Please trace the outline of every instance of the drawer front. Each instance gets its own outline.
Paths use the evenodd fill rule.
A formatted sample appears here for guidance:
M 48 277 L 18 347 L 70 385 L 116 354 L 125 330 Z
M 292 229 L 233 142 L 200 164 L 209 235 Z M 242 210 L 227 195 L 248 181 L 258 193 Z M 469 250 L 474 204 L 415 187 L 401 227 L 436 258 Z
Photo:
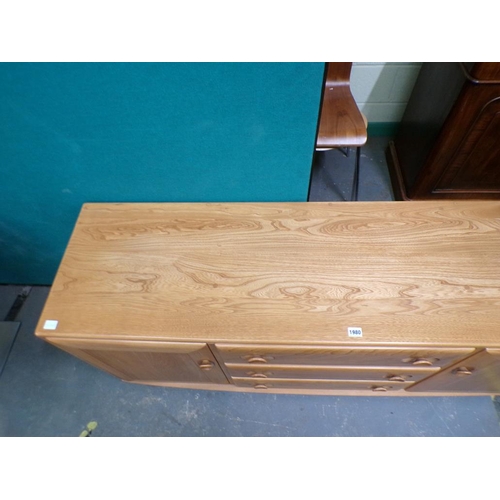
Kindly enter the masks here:
M 318 380 L 314 379 L 308 380 L 303 380 L 279 378 L 273 378 L 258 380 L 248 377 L 234 377 L 233 381 L 236 386 L 253 388 L 256 390 L 281 389 L 323 390 L 370 391 L 377 393 L 382 393 L 402 390 L 412 385 L 410 382 L 395 384 L 389 382 L 385 383 L 378 383 L 373 381 L 345 380 L 333 381 L 335 380 Z
M 415 382 L 427 377 L 438 371 L 440 368 L 416 368 L 396 367 L 392 368 L 388 367 L 353 367 L 290 365 L 280 365 L 266 364 L 260 365 L 238 364 L 229 363 L 225 365 L 232 377 L 251 378 L 257 381 L 270 378 L 289 379 L 315 379 L 338 380 L 366 380 L 397 384 L 408 382 Z
M 349 366 L 374 366 L 385 367 L 392 366 L 425 368 L 446 366 L 472 353 L 474 349 L 470 348 L 451 348 L 447 349 L 368 347 L 303 347 L 266 345 L 216 344 L 216 347 L 225 363 L 245 363 L 253 365 L 277 364 L 300 365 Z

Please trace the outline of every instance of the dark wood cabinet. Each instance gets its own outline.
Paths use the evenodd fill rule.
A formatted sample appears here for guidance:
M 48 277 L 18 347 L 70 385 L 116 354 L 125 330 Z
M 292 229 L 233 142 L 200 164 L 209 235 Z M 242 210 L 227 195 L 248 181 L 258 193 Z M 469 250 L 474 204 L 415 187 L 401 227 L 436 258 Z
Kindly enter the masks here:
M 448 198 L 500 198 L 500 63 L 424 63 L 422 67 L 395 138 L 389 145 L 387 156 L 395 198 L 399 200 Z

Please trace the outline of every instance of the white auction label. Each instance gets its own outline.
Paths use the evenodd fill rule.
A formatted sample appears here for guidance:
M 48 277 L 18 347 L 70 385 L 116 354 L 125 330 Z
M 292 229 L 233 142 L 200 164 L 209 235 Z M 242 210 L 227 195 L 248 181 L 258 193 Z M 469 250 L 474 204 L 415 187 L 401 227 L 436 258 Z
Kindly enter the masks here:
M 54 330 L 56 329 L 58 325 L 58 321 L 56 320 L 46 320 L 43 327 L 45 331 L 46 330 Z
M 362 337 L 362 328 L 358 327 L 348 327 L 348 336 L 351 337 Z

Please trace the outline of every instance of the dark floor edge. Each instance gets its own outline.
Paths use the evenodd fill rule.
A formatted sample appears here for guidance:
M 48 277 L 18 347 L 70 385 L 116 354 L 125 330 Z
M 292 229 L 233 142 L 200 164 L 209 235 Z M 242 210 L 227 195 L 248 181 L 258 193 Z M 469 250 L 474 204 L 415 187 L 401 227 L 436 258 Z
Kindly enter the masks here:
M 499 421 L 499 425 L 500 423 L 500 396 L 493 396 L 492 399 L 495 410 L 496 410 Z
M 25 286 L 17 296 L 14 302 L 10 308 L 4 320 L 8 322 L 14 321 L 18 315 L 23 305 L 30 293 L 32 288 L 31 286 Z

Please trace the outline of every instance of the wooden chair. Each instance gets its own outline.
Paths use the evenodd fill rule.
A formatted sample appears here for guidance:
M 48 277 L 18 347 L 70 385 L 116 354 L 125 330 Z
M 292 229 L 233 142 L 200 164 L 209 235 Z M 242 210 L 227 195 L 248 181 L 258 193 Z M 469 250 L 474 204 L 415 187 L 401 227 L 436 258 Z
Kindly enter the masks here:
M 357 200 L 358 196 L 360 155 L 361 147 L 367 140 L 367 120 L 360 111 L 352 95 L 350 88 L 351 62 L 327 62 L 326 67 L 326 75 L 321 109 L 319 129 L 316 144 L 316 151 L 322 151 L 337 148 L 347 148 L 346 156 L 350 148 L 356 148 L 356 157 L 351 196 L 351 200 Z

